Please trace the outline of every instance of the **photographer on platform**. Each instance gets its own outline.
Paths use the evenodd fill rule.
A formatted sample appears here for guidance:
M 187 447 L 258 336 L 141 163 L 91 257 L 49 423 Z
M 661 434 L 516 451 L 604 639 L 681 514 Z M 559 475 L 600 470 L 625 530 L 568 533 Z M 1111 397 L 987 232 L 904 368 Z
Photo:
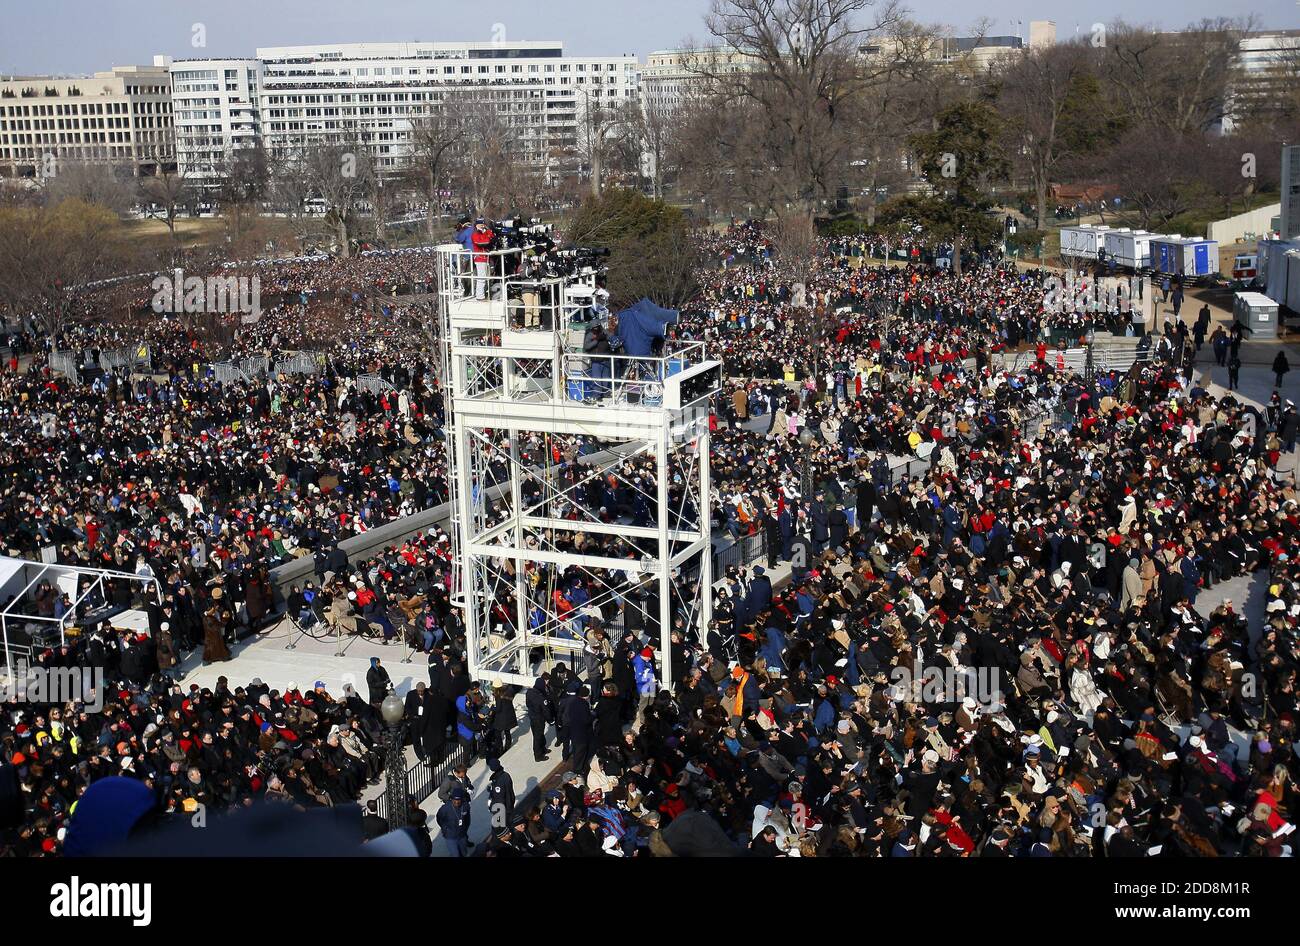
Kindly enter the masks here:
M 487 287 L 489 267 L 489 260 L 488 251 L 492 246 L 495 236 L 493 231 L 482 218 L 477 218 L 470 239 L 473 248 L 474 292 L 475 299 L 484 300 L 487 296 Z

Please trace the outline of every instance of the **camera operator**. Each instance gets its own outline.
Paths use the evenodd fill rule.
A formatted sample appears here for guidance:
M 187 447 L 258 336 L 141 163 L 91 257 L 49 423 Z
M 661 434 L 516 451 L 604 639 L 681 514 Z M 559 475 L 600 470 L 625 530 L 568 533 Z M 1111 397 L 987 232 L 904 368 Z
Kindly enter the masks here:
M 588 326 L 584 335 L 583 350 L 589 356 L 588 375 L 594 379 L 610 379 L 613 375 L 613 357 L 598 357 L 604 355 L 608 356 L 613 354 L 613 349 L 603 324 L 598 321 L 592 321 Z M 592 396 L 601 397 L 609 392 L 609 384 L 597 383 L 592 385 Z
M 470 239 L 474 252 L 472 257 L 474 273 L 474 297 L 478 300 L 485 300 L 487 296 L 488 275 L 490 258 L 487 253 L 491 249 L 495 236 L 493 230 L 489 227 L 483 218 L 477 218 Z
M 550 328 L 550 325 L 542 326 L 540 317 L 541 299 L 546 263 L 546 255 L 549 250 L 549 240 L 543 243 L 535 243 L 526 247 L 522 255 L 520 274 L 524 284 L 521 296 L 524 309 L 524 327 L 533 329 Z
M 469 296 L 472 290 L 472 274 L 471 257 L 463 255 L 457 257 L 456 263 L 460 277 L 461 291 L 462 296 Z M 465 218 L 458 223 L 455 240 L 467 253 L 472 253 L 474 248 L 473 237 L 475 228 L 471 220 Z

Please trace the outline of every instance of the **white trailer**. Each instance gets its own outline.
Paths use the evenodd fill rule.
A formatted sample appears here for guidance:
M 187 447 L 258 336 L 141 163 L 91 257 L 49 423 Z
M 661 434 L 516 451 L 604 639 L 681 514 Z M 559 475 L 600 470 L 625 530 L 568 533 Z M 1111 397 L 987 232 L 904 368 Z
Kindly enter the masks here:
M 1104 244 L 1105 234 L 1112 229 L 1104 225 L 1096 226 L 1089 224 L 1080 225 L 1060 228 L 1060 253 L 1063 258 L 1076 258 L 1096 260 Z
M 1134 270 L 1144 269 L 1150 266 L 1150 240 L 1157 235 L 1143 230 L 1132 230 L 1128 228 L 1115 228 L 1104 234 L 1104 252 L 1108 261 L 1113 261 L 1117 266 Z
M 1257 281 L 1262 284 L 1264 294 L 1278 303 L 1300 313 L 1300 240 L 1260 240 L 1258 246 L 1258 272 Z

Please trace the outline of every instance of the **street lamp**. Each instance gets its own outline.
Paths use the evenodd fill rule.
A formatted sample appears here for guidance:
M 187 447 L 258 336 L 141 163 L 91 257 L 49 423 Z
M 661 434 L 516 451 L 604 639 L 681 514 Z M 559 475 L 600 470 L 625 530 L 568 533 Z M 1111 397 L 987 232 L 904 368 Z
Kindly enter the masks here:
M 408 824 L 407 790 L 405 764 L 400 727 L 404 716 L 404 703 L 391 689 L 380 705 L 381 715 L 386 725 L 386 794 L 387 819 L 390 830 L 396 830 Z
M 801 490 L 803 496 L 807 502 L 812 496 L 814 486 L 811 453 L 811 449 L 815 436 L 807 424 L 805 415 L 805 422 L 799 432 L 798 438 L 803 448 L 803 458 Z
M 1086 331 L 1086 354 L 1085 379 L 1090 385 L 1095 377 L 1094 352 L 1095 326 L 1089 325 Z

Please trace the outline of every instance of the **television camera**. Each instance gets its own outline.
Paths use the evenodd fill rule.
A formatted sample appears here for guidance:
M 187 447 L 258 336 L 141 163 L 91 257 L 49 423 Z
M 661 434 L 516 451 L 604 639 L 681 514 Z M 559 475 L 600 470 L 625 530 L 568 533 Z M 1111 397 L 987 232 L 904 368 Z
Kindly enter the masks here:
M 548 276 L 604 275 L 610 253 L 609 248 L 597 247 L 568 247 L 554 250 L 546 255 L 543 262 Z
M 526 222 L 517 218 L 510 218 L 491 224 L 494 235 L 492 249 L 526 249 L 540 254 L 549 252 L 555 245 L 553 238 L 553 226 L 544 224 L 534 218 Z

